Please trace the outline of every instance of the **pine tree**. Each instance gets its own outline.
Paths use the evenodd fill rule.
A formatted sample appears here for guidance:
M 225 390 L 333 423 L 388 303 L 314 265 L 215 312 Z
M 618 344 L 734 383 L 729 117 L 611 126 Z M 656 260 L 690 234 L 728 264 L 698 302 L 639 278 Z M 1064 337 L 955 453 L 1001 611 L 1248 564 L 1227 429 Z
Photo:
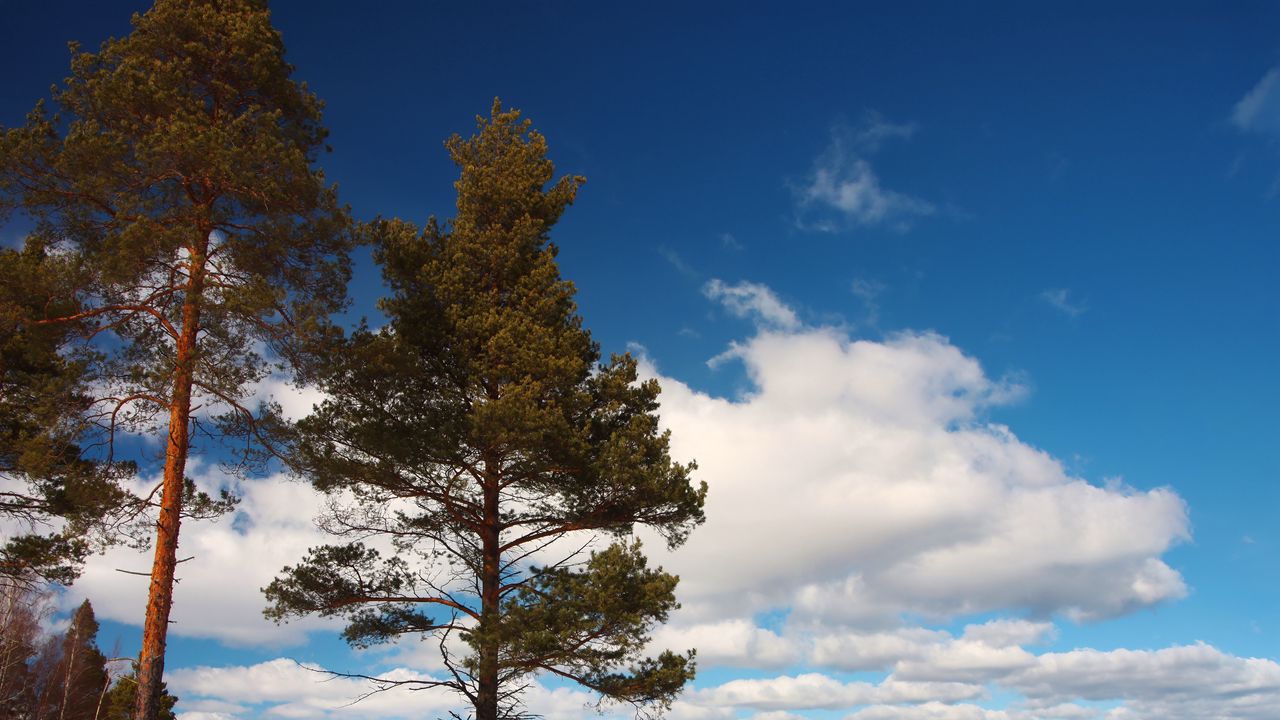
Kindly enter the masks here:
M 63 640 L 62 664 L 57 668 L 54 679 L 60 686 L 58 720 L 93 720 L 102 690 L 106 687 L 107 676 L 105 658 L 96 645 L 96 639 L 99 626 L 89 601 L 85 600 L 73 616 Z
M 93 720 L 98 710 L 100 697 L 105 689 L 108 678 L 105 658 L 96 645 L 98 626 L 91 604 L 86 599 L 73 615 L 69 627 L 61 638 L 51 638 L 45 658 L 37 662 L 37 702 L 34 720 Z
M 41 102 L 22 125 L 0 135 L 0 207 L 19 210 L 35 222 L 27 247 L 37 263 L 69 267 L 58 287 L 71 292 L 29 321 L 26 327 L 82 323 L 84 340 L 98 354 L 94 387 L 106 389 L 96 406 L 110 439 L 120 430 L 164 426 L 166 450 L 139 675 L 138 720 L 157 719 L 181 520 L 194 494 L 185 470 L 197 426 L 212 439 L 239 438 L 225 448 L 247 448 L 244 467 L 251 470 L 276 424 L 264 409 L 249 406 L 251 387 L 273 369 L 274 360 L 305 377 L 313 340 L 331 333 L 326 317 L 344 304 L 351 236 L 349 218 L 314 163 L 327 135 L 320 124 L 321 101 L 291 77 L 280 34 L 272 27 L 265 0 L 159 0 L 146 14 L 134 16 L 132 34 L 105 42 L 95 54 L 72 47 L 71 73 L 52 98 L 60 114 L 50 115 Z M 193 417 L 192 407 L 221 408 L 221 416 Z
M 127 521 L 137 513 L 139 500 L 126 492 L 119 482 L 133 471 L 133 464 L 96 461 L 83 448 L 104 441 L 100 429 L 92 421 L 94 402 L 90 392 L 92 357 L 73 343 L 86 328 L 83 322 L 38 324 L 45 315 L 65 316 L 79 313 L 73 291 L 76 273 L 73 258 L 49 256 L 33 245 L 22 251 L 0 249 L 0 475 L 5 487 L 0 496 L 0 514 L 11 527 L 24 527 L 28 530 L 7 538 L 0 550 L 0 575 L 6 583 L 56 582 L 70 585 L 89 551 L 128 536 Z
M 136 702 L 137 686 L 136 666 L 134 671 L 117 679 L 107 692 L 103 699 L 101 712 L 96 720 L 131 720 Z M 176 720 L 174 709 L 179 698 L 170 694 L 166 684 L 161 682 L 158 720 Z
M 324 519 L 324 528 L 349 542 L 319 547 L 267 587 L 268 616 L 280 620 L 311 613 L 346 617 L 345 639 L 358 647 L 388 642 L 407 634 L 437 637 L 450 678 L 436 683 L 465 696 L 478 720 L 518 717 L 521 680 L 540 673 L 571 679 L 609 699 L 661 712 L 693 674 L 692 653 L 642 657 L 649 629 L 675 608 L 675 576 L 648 567 L 638 542 L 628 539 L 636 525 L 650 526 L 676 547 L 701 520 L 706 488 L 690 483 L 691 466 L 671 461 L 667 435 L 658 429 L 656 381 L 638 382 L 636 361 L 625 355 L 599 365 L 599 350 L 576 313 L 573 285 L 561 278 L 548 232 L 573 200 L 582 178 L 557 179 L 542 135 L 495 100 L 490 118 L 478 118 L 478 133 L 468 140 L 455 136 L 445 144 L 460 169 L 456 218 L 442 225 L 433 218 L 422 231 L 396 220 L 380 225 L 376 254 L 393 294 L 380 305 L 390 322 L 381 331 L 358 331 L 344 347 L 323 385 L 331 398 L 301 424 L 294 462 L 320 490 L 356 501 Z M 466 658 L 451 655 L 449 637 L 456 632 L 471 648 Z M 361 540 L 386 538 L 396 553 L 388 558 Z M 615 541 L 588 554 L 585 545 L 612 537 Z

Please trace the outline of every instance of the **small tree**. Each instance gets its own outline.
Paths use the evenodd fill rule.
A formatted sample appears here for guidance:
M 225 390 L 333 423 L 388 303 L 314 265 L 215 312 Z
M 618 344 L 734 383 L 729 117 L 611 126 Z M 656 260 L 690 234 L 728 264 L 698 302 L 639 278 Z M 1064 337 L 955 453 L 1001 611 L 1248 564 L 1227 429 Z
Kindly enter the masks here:
M 95 720 L 132 720 L 135 706 L 138 685 L 135 665 L 133 672 L 119 677 L 106 692 L 101 704 L 100 712 Z M 161 682 L 158 720 L 176 720 L 174 709 L 179 699 L 168 691 L 167 685 Z
M 211 439 L 234 437 L 246 463 L 262 459 L 260 443 L 274 424 L 248 401 L 253 385 L 279 364 L 305 374 L 310 340 L 327 334 L 326 317 L 344 304 L 350 242 L 349 219 L 314 163 L 327 135 L 320 124 L 321 101 L 291 77 L 280 35 L 271 25 L 265 0 L 159 0 L 146 14 L 134 16 L 131 35 L 105 42 L 97 53 L 73 51 L 71 74 L 52 98 L 62 114 L 50 116 L 42 104 L 19 126 L 0 135 L 0 208 L 17 208 L 36 223 L 27 245 L 36 262 L 66 266 L 55 296 L 27 326 L 82 324 L 84 338 L 102 357 L 95 374 L 100 412 L 110 439 L 121 426 L 153 430 L 155 421 L 165 427 L 164 465 L 137 692 L 139 720 L 157 720 L 181 519 L 192 496 L 185 469 L 197 429 Z M 193 407 L 213 409 L 214 420 L 194 416 Z
M 637 524 L 654 528 L 676 547 L 701 520 L 706 487 L 690 484 L 691 465 L 672 462 L 667 436 L 658 429 L 656 381 L 637 382 L 636 362 L 624 355 L 598 366 L 599 351 L 576 313 L 573 285 L 560 277 L 548 231 L 574 198 L 582 178 L 566 177 L 554 182 L 543 136 L 495 101 L 490 118 L 479 118 L 475 137 L 450 139 L 445 145 L 460 168 L 456 217 L 444 226 L 432 219 L 421 232 L 395 220 L 380 225 L 377 256 L 393 294 L 380 305 L 390 321 L 380 332 L 361 330 L 344 345 L 323 385 L 330 397 L 301 427 L 294 462 L 336 504 L 322 527 L 349 542 L 316 548 L 267 587 L 268 616 L 279 620 L 312 613 L 347 618 L 345 638 L 356 647 L 388 642 L 402 635 L 436 636 L 450 677 L 425 684 L 450 688 L 466 698 L 478 720 L 518 717 L 521 682 L 537 672 L 571 679 L 609 699 L 661 711 L 693 675 L 692 653 L 641 657 L 649 628 L 674 609 L 676 577 L 647 567 L 638 542 L 625 540 Z M 456 631 L 471 649 L 463 659 L 451 655 L 447 639 Z M 387 537 L 397 553 L 389 558 L 359 540 Z M 592 539 L 611 536 L 619 541 L 587 555 Z
M 94 720 L 108 677 L 105 658 L 96 645 L 98 626 L 90 601 L 85 600 L 73 615 L 69 627 L 61 638 L 51 638 L 46 647 L 47 656 L 36 663 L 38 674 L 34 684 L 39 689 L 34 720 Z

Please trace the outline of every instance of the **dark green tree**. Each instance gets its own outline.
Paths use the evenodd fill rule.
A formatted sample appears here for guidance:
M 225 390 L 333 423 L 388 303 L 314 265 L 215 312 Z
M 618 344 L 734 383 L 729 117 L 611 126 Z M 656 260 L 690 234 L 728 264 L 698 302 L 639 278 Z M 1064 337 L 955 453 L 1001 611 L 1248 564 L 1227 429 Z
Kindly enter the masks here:
M 636 362 L 624 354 L 599 365 L 599 351 L 576 313 L 573 285 L 560 276 L 548 232 L 575 197 L 581 177 L 554 180 L 544 137 L 495 100 L 491 117 L 478 119 L 478 133 L 469 139 L 455 136 L 445 144 L 460 170 L 456 217 L 443 225 L 432 218 L 422 230 L 394 220 L 378 225 L 376 254 L 393 294 L 380 305 L 389 322 L 379 331 L 360 330 L 343 346 L 323 384 L 330 398 L 302 423 L 293 462 L 337 504 L 322 526 L 344 541 L 317 548 L 267 586 L 268 616 L 278 620 L 309 614 L 346 617 L 345 638 L 356 647 L 384 643 L 405 635 L 438 639 L 449 677 L 437 683 L 464 696 L 478 720 L 519 717 L 519 690 L 533 673 L 569 678 L 609 699 L 660 713 L 693 675 L 692 653 L 642 657 L 648 631 L 674 608 L 676 577 L 648 566 L 632 531 L 638 524 L 653 528 L 675 547 L 702 521 L 706 486 L 691 483 L 692 466 L 673 462 L 657 420 L 657 382 L 638 382 Z M 450 652 L 449 635 L 457 633 L 471 649 L 461 658 Z M 389 557 L 361 540 L 379 538 L 396 551 Z M 592 541 L 607 544 L 588 553 Z
M 180 524 L 192 493 L 184 470 L 198 429 L 201 441 L 244 450 L 242 470 L 253 468 L 277 423 L 264 408 L 251 406 L 252 387 L 276 366 L 306 376 L 313 341 L 332 332 L 326 317 L 344 305 L 351 237 L 349 217 L 314 164 L 324 145 L 320 100 L 292 78 L 280 34 L 272 27 L 265 0 L 158 0 L 152 10 L 134 17 L 130 35 L 104 42 L 96 53 L 73 50 L 70 75 L 53 93 L 54 116 L 40 103 L 22 126 L 5 130 L 0 139 L 0 207 L 18 210 L 34 224 L 27 246 L 40 262 L 64 261 L 69 270 L 59 300 L 28 322 L 40 326 L 82 322 L 81 336 L 100 357 L 94 372 L 98 413 L 110 439 L 122 428 L 164 432 L 165 453 L 137 694 L 139 720 L 157 719 Z
M 106 659 L 97 647 L 96 640 L 98 625 L 90 602 L 86 599 L 73 615 L 69 627 L 61 638 L 51 638 L 46 656 L 36 663 L 37 675 L 35 682 L 37 693 L 34 720 L 94 720 L 107 685 Z
M 117 679 L 107 692 L 103 700 L 98 720 L 131 720 L 136 703 L 137 685 L 136 666 L 134 671 Z M 158 720 L 176 720 L 174 709 L 179 699 L 169 693 L 166 683 L 161 682 Z
M 77 272 L 74 258 L 51 256 L 36 244 L 19 251 L 0 249 L 0 478 L 4 483 L 0 498 L 0 516 L 27 531 L 8 536 L 0 549 L 0 575 L 7 583 L 52 582 L 70 584 L 78 574 L 83 560 L 91 550 L 119 538 L 139 508 L 138 500 L 124 490 L 119 481 L 133 471 L 133 464 L 98 461 L 86 449 L 106 442 L 99 425 L 94 422 L 95 402 L 90 390 L 94 355 L 76 347 L 75 342 L 87 329 L 83 322 L 40 324 L 43 317 L 77 315 L 80 309 L 72 292 Z

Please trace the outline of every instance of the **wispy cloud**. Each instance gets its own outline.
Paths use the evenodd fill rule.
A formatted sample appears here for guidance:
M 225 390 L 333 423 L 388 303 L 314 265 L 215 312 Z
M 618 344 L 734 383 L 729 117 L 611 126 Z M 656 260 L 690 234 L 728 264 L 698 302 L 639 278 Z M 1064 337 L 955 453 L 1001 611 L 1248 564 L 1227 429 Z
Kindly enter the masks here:
M 863 121 L 855 130 L 853 137 L 860 150 L 867 153 L 876 153 L 885 142 L 892 140 L 909 140 L 919 128 L 915 122 L 903 123 L 894 123 L 884 118 L 880 113 L 873 111 L 866 114 Z
M 740 251 L 744 249 L 744 246 L 736 238 L 732 233 L 724 232 L 726 233 L 721 233 L 719 237 L 722 245 L 725 249 L 735 251 Z
M 766 286 L 744 281 L 734 285 L 727 284 L 718 279 L 713 279 L 704 285 L 703 292 L 707 298 L 718 301 L 735 316 L 752 319 L 763 326 L 792 330 L 800 327 L 800 322 L 794 310 L 784 303 Z
M 1039 295 L 1040 299 L 1055 309 L 1070 317 L 1078 317 L 1089 308 L 1081 301 L 1071 299 L 1070 290 L 1063 288 L 1045 290 Z
M 865 310 L 864 321 L 866 325 L 875 326 L 879 323 L 879 298 L 886 288 L 884 284 L 878 281 L 861 278 L 856 278 L 851 284 L 850 291 L 862 301 Z
M 908 230 L 914 220 L 934 214 L 938 208 L 931 202 L 884 187 L 869 158 L 891 140 L 909 140 L 917 130 L 914 123 L 891 123 L 878 114 L 870 114 L 855 128 L 839 127 L 833 130 L 830 144 L 816 160 L 808 177 L 795 188 L 797 224 L 803 229 L 830 232 L 856 227 L 887 225 L 899 231 Z
M 666 261 L 680 274 L 688 278 L 696 278 L 698 273 L 684 258 L 675 251 L 667 247 L 663 246 L 658 248 L 659 252 Z
M 1268 71 L 1262 78 L 1234 107 L 1231 118 L 1232 124 L 1242 131 L 1280 135 L 1280 66 Z

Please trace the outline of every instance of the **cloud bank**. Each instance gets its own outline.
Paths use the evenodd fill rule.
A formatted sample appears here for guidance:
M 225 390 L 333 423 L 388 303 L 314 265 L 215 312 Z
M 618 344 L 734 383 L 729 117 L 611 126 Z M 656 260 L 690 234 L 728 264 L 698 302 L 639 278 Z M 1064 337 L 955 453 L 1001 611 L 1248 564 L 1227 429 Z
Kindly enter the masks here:
M 674 457 L 699 461 L 698 477 L 711 485 L 706 523 L 674 554 L 648 542 L 654 561 L 681 575 L 681 612 L 654 633 L 652 649 L 698 647 L 701 669 L 748 669 L 750 676 L 700 682 L 673 707 L 674 720 L 825 717 L 960 720 L 1265 718 L 1280 702 L 1280 666 L 1272 659 L 1240 658 L 1203 643 L 1144 649 L 1045 651 L 1063 622 L 1105 620 L 1183 597 L 1187 582 L 1162 558 L 1169 548 L 1189 538 L 1188 510 L 1176 491 L 1093 484 L 987 417 L 987 410 L 1025 397 L 1019 384 L 987 376 L 979 362 L 936 333 L 902 332 L 881 341 L 860 340 L 841 327 L 810 327 L 765 285 L 711 280 L 703 294 L 757 326 L 723 355 L 721 362 L 740 362 L 752 389 L 738 398 L 715 397 L 692 388 L 645 359 L 644 371 L 662 382 L 662 420 L 671 431 Z M 318 623 L 278 627 L 261 620 L 259 588 L 321 538 L 311 521 L 321 501 L 304 485 L 271 478 L 245 484 L 245 500 L 234 520 L 185 527 L 182 551 L 195 555 L 178 590 L 173 633 L 238 644 L 283 645 L 302 641 Z M 246 666 L 175 668 L 168 674 L 186 720 L 247 720 L 258 717 L 391 719 L 448 713 L 457 700 L 441 692 L 386 693 L 346 708 L 368 688 L 355 679 L 323 683 L 313 671 L 283 658 Z M 93 564 L 74 592 L 91 596 L 103 617 L 139 623 L 144 582 L 129 587 L 110 569 L 130 561 L 116 550 L 107 562 Z M 553 719 L 596 717 L 589 692 L 535 683 L 530 689 L 529 708 Z M 382 672 L 413 678 L 437 671 L 427 654 L 406 647 L 397 653 L 356 656 Z M 204 484 L 219 481 L 212 468 L 195 469 Z M 604 718 L 630 717 L 620 709 L 605 708 Z

